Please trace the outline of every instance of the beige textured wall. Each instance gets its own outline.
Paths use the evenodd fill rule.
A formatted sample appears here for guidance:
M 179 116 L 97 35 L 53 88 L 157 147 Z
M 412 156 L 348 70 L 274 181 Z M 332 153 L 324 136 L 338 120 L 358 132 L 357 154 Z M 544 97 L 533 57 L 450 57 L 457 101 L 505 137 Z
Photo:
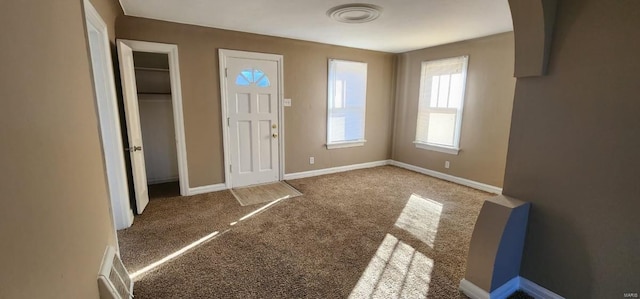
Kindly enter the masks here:
M 61 1 L 16 1 L 3 3 L 0 13 L 0 34 L 5 42 L 0 59 L 0 89 L 2 105 L 0 112 L 0 189 L 2 193 L 2 206 L 0 210 L 0 298 L 98 298 L 96 277 L 105 248 L 109 244 L 116 244 L 109 207 L 106 182 L 91 75 L 82 6 L 79 0 Z
M 513 77 L 514 55 L 513 33 L 510 32 L 477 39 L 404 53 L 399 56 L 398 66 L 396 120 L 393 147 L 393 159 L 402 162 L 495 186 L 501 187 L 503 182 L 515 81 Z M 469 55 L 467 82 L 461 132 L 460 149 L 459 155 L 454 155 L 416 148 L 413 142 L 415 140 L 421 65 L 422 61 L 453 57 L 463 55 Z M 450 161 L 450 169 L 444 167 L 445 161 Z
M 108 32 L 110 41 L 114 44 L 116 33 L 115 27 L 116 23 L 116 19 L 124 14 L 118 0 L 89 0 L 97 11 L 98 11 L 101 16 L 107 27 Z
M 387 159 L 391 157 L 391 144 L 393 108 L 394 55 L 390 54 L 244 33 L 131 17 L 118 18 L 116 29 L 119 38 L 178 44 L 179 49 L 190 187 L 194 187 L 224 182 L 221 112 L 218 69 L 218 48 L 280 54 L 284 56 L 284 98 L 292 98 L 292 107 L 285 107 L 285 173 L 290 173 Z M 328 150 L 324 147 L 326 136 L 327 58 L 336 58 L 368 62 L 366 142 L 364 147 Z M 315 165 L 309 165 L 309 156 L 315 156 Z
M 587 0 L 558 0 L 556 27 L 550 52 L 549 76 L 518 79 L 516 90 L 504 188 L 506 195 L 532 202 L 521 275 L 567 298 L 622 298 L 625 292 L 640 293 L 639 271 L 640 267 L 640 158 L 638 154 L 640 146 L 640 61 L 637 57 L 640 52 L 640 1 L 632 0 L 609 1 Z
M 549 48 L 555 13 L 556 4 L 556 0 L 510 0 L 509 5 L 511 10 L 515 39 L 515 53 L 516 61 L 514 71 L 515 77 L 519 77 L 538 76 L 546 74 Z

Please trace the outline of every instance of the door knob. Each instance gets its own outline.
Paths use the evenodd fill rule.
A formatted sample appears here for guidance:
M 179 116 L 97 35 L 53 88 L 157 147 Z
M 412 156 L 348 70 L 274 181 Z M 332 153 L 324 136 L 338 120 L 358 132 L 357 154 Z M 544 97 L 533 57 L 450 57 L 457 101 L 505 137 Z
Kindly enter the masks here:
M 274 133 L 272 135 L 273 138 L 277 138 L 278 136 L 278 134 Z

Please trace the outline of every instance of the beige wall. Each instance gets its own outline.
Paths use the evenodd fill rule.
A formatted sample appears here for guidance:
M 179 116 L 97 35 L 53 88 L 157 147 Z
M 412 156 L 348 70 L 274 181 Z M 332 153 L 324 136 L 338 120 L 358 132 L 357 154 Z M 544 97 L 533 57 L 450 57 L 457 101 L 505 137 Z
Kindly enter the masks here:
M 637 57 L 640 52 L 640 1 L 626 0 L 612 2 L 593 0 L 558 0 L 556 28 L 551 49 L 548 76 L 518 79 L 516 90 L 504 188 L 504 194 L 532 202 L 530 217 L 521 275 L 567 298 L 622 298 L 625 292 L 640 293 L 639 271 L 640 267 L 640 155 L 640 99 L 640 61 Z
M 113 45 L 115 40 L 116 32 L 115 28 L 116 20 L 118 17 L 124 14 L 118 0 L 89 0 L 101 16 L 106 25 L 109 34 L 109 38 Z
M 513 32 L 405 53 L 399 56 L 398 66 L 396 120 L 393 147 L 393 159 L 399 161 L 459 177 L 495 186 L 501 187 L 504 173 L 515 82 L 513 77 L 514 55 Z M 460 149 L 459 155 L 454 155 L 416 148 L 413 143 L 415 139 L 421 65 L 422 61 L 453 57 L 463 55 L 469 55 L 467 82 L 461 132 Z M 450 161 L 450 169 L 444 167 L 445 161 Z
M 220 48 L 280 54 L 284 56 L 284 98 L 292 98 L 292 107 L 285 107 L 285 171 L 290 173 L 387 159 L 391 157 L 391 144 L 393 109 L 394 56 L 390 54 L 230 31 L 131 17 L 122 17 L 117 20 L 117 37 L 121 38 L 177 44 L 179 49 L 190 187 L 222 183 L 224 179 L 224 172 L 218 67 L 218 52 Z M 366 129 L 365 137 L 368 141 L 364 147 L 328 150 L 324 146 L 326 138 L 327 61 L 330 57 L 368 62 L 368 75 Z M 309 156 L 315 156 L 315 165 L 309 165 Z
M 0 86 L 2 105 L 0 112 L 0 189 L 2 193 L 2 206 L 0 210 L 0 298 L 98 298 L 96 277 L 106 245 L 116 243 L 109 208 L 108 197 L 89 62 L 81 1 L 68 0 L 64 1 L 17 1 L 5 3 L 0 11 L 0 32 L 8 47 L 4 47 L 0 56 Z

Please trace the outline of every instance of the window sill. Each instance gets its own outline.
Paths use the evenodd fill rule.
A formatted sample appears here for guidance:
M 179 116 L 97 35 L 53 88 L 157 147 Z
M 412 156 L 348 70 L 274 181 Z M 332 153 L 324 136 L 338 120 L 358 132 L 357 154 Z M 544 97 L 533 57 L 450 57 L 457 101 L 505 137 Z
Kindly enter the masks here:
M 327 143 L 326 145 L 327 149 L 334 149 L 352 147 L 364 146 L 366 140 L 358 140 L 354 141 L 349 141 L 341 142 Z
M 460 150 L 459 148 L 449 147 L 444 146 L 425 143 L 417 141 L 412 142 L 415 144 L 416 148 L 418 148 L 428 150 L 445 153 L 454 155 L 458 155 L 458 154 Z

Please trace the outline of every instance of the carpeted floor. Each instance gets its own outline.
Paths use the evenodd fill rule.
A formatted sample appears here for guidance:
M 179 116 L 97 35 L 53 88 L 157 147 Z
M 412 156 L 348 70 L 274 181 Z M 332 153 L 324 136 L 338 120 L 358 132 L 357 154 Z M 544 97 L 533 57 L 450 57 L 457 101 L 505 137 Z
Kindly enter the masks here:
M 228 191 L 185 197 L 164 198 L 152 200 L 143 214 L 136 217 L 133 227 L 118 232 L 122 258 L 131 273 L 135 272 L 199 240 L 203 243 L 146 272 L 137 274 L 134 292 L 136 298 L 385 298 L 406 296 L 413 298 L 467 298 L 458 291 L 459 280 L 463 277 L 470 236 L 482 203 L 490 194 L 391 166 L 374 168 L 288 181 L 305 195 L 275 202 L 242 207 Z
M 149 198 L 152 199 L 170 197 L 180 196 L 180 191 L 179 182 L 167 182 L 163 183 L 148 185 L 148 190 Z
M 291 198 L 302 195 L 299 191 L 289 185 L 285 182 L 276 182 L 267 184 L 257 185 L 239 188 L 234 188 L 230 191 L 242 206 L 246 206 L 269 202 L 280 199 Z

